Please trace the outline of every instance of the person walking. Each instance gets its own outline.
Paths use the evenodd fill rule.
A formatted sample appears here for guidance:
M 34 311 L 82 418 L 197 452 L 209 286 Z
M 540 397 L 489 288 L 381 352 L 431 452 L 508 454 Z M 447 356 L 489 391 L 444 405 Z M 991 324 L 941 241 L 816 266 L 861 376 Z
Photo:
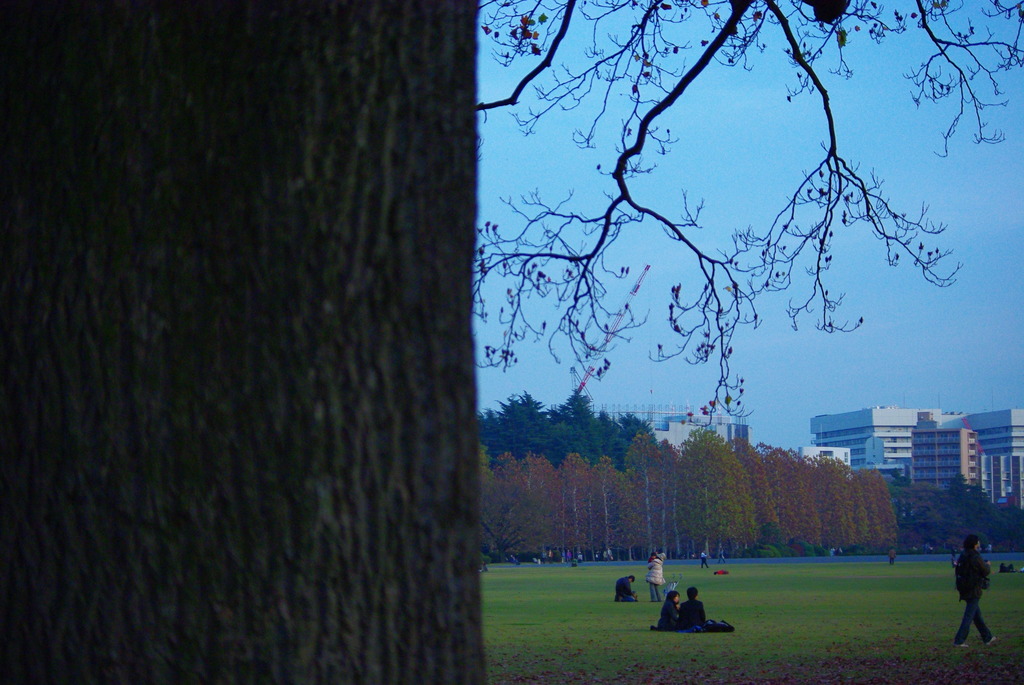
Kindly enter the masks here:
M 700 556 L 700 567 L 705 568 L 709 567 L 708 560 L 708 556 L 706 551 L 701 551 Z
M 961 600 L 966 602 L 962 620 L 953 642 L 954 646 L 967 647 L 966 640 L 972 623 L 974 624 L 984 644 L 988 645 L 995 641 L 995 637 L 985 623 L 979 605 L 983 590 L 988 586 L 987 578 L 991 571 L 989 562 L 982 559 L 980 552 L 980 540 L 976 534 L 968 534 L 963 542 L 963 550 L 956 564 L 956 586 Z
M 895 548 L 890 548 L 888 552 L 888 557 L 889 565 L 894 565 L 896 557 L 896 552 Z
M 663 565 L 668 556 L 659 550 L 659 551 L 651 555 L 648 561 L 648 572 L 644 578 L 649 585 L 650 595 L 652 602 L 661 602 L 662 600 L 660 587 L 665 583 L 663 572 Z

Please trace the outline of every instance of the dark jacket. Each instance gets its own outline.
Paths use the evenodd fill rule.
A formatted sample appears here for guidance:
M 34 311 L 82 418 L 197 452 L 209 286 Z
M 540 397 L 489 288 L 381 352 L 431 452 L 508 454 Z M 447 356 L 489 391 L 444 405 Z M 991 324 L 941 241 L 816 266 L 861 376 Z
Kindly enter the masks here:
M 679 606 L 679 620 L 678 625 L 680 630 L 685 630 L 698 625 L 702 626 L 706 622 L 706 618 L 703 603 L 698 600 L 688 600 Z
M 615 601 L 621 601 L 622 597 L 633 597 L 633 592 L 631 588 L 631 584 L 628 576 L 620 578 L 616 581 L 615 590 Z
M 657 626 L 658 630 L 662 630 L 671 631 L 678 630 L 679 620 L 679 612 L 676 606 L 672 600 L 666 599 L 663 604 L 659 621 Z
M 982 559 L 981 554 L 976 550 L 970 549 L 964 551 L 960 556 L 957 563 L 957 574 L 965 573 L 973 576 L 978 579 L 988 577 L 991 571 L 989 565 Z M 960 600 L 980 599 L 983 591 L 980 582 L 975 584 L 972 588 L 966 592 L 960 592 Z

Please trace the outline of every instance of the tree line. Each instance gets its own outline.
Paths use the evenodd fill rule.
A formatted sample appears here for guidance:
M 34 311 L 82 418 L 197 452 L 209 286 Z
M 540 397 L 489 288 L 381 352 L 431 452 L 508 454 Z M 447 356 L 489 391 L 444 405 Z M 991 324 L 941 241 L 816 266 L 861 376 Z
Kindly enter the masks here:
M 955 547 L 971 531 L 998 547 L 1010 550 L 1024 543 L 1024 511 L 993 506 L 981 488 L 961 481 L 946 490 L 900 478 L 888 483 L 877 471 L 853 469 L 830 458 L 801 458 L 794 450 L 743 441 L 729 443 L 710 431 L 696 431 L 684 445 L 657 444 L 649 423 L 632 414 L 616 419 L 604 413 L 594 414 L 588 400 L 575 391 L 564 403 L 548 409 L 525 392 L 479 415 L 483 475 L 482 530 L 484 546 L 494 555 L 565 550 L 591 558 L 611 552 L 618 558 L 641 556 L 658 547 L 679 558 L 703 549 L 752 554 L 788 553 L 820 553 L 826 548 L 881 550 L 894 545 L 902 550 Z
M 638 432 L 626 453 L 624 468 L 619 470 L 608 455 L 591 462 L 578 453 L 570 453 L 557 464 L 540 455 L 529 454 L 520 459 L 508 452 L 483 464 L 482 530 L 484 542 L 494 554 L 541 553 L 548 549 L 571 550 L 588 558 L 602 558 L 609 551 L 617 558 L 638 558 L 659 547 L 677 559 L 704 550 L 728 549 L 731 555 L 758 545 L 790 545 L 797 549 L 809 546 L 838 547 L 858 544 L 879 548 L 896 542 L 896 519 L 884 479 L 875 471 L 853 471 L 843 463 L 829 458 L 804 459 L 792 451 L 761 444 L 755 447 L 743 440 L 730 444 L 711 431 L 695 431 L 682 446 L 656 442 L 649 432 Z
M 928 483 L 912 483 L 908 478 L 895 478 L 890 485 L 899 528 L 899 542 L 903 548 L 958 548 L 967 534 L 974 533 L 980 536 L 984 544 L 991 544 L 998 549 L 1015 551 L 1024 546 L 1024 511 L 1016 507 L 999 507 L 991 503 L 988 494 L 978 485 L 969 485 L 961 475 L 945 490 Z

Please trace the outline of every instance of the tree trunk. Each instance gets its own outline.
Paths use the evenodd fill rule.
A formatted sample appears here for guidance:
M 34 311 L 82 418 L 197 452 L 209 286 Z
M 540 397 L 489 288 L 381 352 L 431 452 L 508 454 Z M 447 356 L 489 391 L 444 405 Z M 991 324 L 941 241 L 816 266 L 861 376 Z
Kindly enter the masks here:
M 474 4 L 463 0 L 407 0 L 364 3 L 6 3 L 0 10 L 0 264 L 0 556 L 0 681 L 46 683 L 478 682 L 484 679 L 479 609 L 478 476 L 470 292 L 475 213 Z

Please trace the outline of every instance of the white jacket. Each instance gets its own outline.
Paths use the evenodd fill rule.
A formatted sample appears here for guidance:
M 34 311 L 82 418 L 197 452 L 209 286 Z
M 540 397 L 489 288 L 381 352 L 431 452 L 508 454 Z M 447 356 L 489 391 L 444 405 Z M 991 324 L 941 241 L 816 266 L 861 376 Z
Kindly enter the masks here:
M 663 566 L 664 562 L 667 557 L 666 553 L 658 553 L 648 564 L 648 572 L 645 579 L 648 583 L 659 586 L 665 583 L 663 572 Z

